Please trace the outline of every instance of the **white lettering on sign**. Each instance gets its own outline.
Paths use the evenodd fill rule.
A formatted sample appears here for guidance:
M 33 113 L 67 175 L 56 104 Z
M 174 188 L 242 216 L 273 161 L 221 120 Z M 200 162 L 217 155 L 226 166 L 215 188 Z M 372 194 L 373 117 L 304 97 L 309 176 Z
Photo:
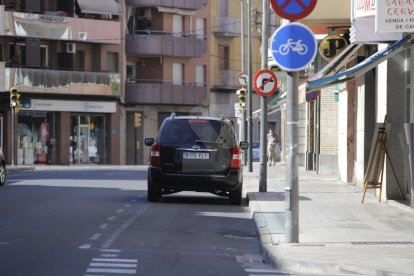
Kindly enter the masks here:
M 384 1 L 378 1 L 377 5 L 376 14 L 376 32 L 414 32 L 414 0 L 386 0 Z
M 375 15 L 375 8 L 377 0 L 354 0 L 354 6 L 353 4 L 354 10 L 354 17 L 362 17 L 371 16 Z M 382 1 L 384 0 L 380 0 Z

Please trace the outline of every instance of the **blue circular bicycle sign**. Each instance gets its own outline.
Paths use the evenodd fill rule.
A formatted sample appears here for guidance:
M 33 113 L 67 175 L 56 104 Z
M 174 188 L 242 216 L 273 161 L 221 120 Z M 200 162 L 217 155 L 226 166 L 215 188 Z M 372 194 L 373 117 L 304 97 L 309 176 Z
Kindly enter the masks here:
M 297 23 L 289 23 L 279 28 L 273 35 L 271 41 L 272 56 L 277 65 L 282 69 L 288 71 L 298 71 L 304 69 L 308 64 L 312 62 L 316 55 L 317 51 L 317 42 L 311 30 L 303 24 Z

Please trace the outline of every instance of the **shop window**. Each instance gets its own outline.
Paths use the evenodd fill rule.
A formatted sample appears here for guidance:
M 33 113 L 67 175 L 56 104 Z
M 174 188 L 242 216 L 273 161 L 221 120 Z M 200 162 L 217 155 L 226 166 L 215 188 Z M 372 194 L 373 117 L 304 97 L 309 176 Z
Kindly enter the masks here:
M 44 164 L 55 164 L 56 141 L 55 136 L 54 117 L 55 119 L 54 113 L 38 112 L 29 112 L 19 115 L 18 120 L 17 140 L 18 142 L 18 148 L 17 163 L 21 165 Z

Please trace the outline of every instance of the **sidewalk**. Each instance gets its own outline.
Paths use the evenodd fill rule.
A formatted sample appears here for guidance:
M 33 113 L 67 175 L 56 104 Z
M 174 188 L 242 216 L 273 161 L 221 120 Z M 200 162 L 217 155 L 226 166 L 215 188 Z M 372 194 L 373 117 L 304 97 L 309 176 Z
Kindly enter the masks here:
M 362 192 L 354 186 L 346 184 L 338 180 L 336 176 L 330 175 L 319 175 L 312 171 L 305 171 L 303 167 L 299 167 L 299 243 L 286 243 L 284 235 L 285 230 L 284 219 L 285 205 L 284 194 L 286 165 L 278 162 L 276 166 L 268 167 L 267 187 L 268 193 L 259 193 L 259 163 L 254 163 L 253 172 L 249 172 L 246 166 L 244 173 L 244 187 L 248 201 L 260 238 L 263 253 L 267 261 L 272 262 L 279 270 L 296 273 L 337 275 L 342 274 L 385 275 L 414 275 L 414 210 L 397 202 L 379 203 L 373 194 L 374 190 L 368 190 L 364 203 L 361 204 Z

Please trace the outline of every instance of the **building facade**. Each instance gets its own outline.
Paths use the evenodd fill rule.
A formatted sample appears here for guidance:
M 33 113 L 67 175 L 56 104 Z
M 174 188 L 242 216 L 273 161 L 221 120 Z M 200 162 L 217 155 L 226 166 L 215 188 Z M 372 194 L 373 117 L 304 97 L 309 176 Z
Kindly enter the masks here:
M 126 151 L 125 164 L 145 164 L 149 154 L 149 149 L 144 147 L 143 141 L 145 137 L 154 137 L 165 118 L 174 112 L 178 115 L 209 115 L 208 107 L 210 100 L 210 86 L 209 81 L 210 75 L 209 36 L 210 16 L 209 1 L 205 0 L 183 1 L 167 0 L 126 0 L 126 69 L 125 87 L 126 129 L 126 138 L 125 143 Z
M 19 165 L 46 164 L 119 164 L 121 160 L 121 142 L 123 129 L 119 123 L 123 108 L 121 102 L 123 87 L 122 79 L 123 69 L 124 44 L 121 35 L 123 23 L 123 3 L 112 0 L 103 2 L 82 0 L 74 1 L 41 0 L 23 1 L 2 0 L 0 4 L 0 86 L 3 92 L 1 98 L 1 144 L 7 154 L 9 163 L 14 156 L 14 163 Z M 12 87 L 16 88 L 20 95 L 19 111 L 14 117 L 10 107 L 9 92 Z M 14 153 L 12 147 L 12 139 L 15 143 Z M 12 122 L 16 123 L 13 131 Z

